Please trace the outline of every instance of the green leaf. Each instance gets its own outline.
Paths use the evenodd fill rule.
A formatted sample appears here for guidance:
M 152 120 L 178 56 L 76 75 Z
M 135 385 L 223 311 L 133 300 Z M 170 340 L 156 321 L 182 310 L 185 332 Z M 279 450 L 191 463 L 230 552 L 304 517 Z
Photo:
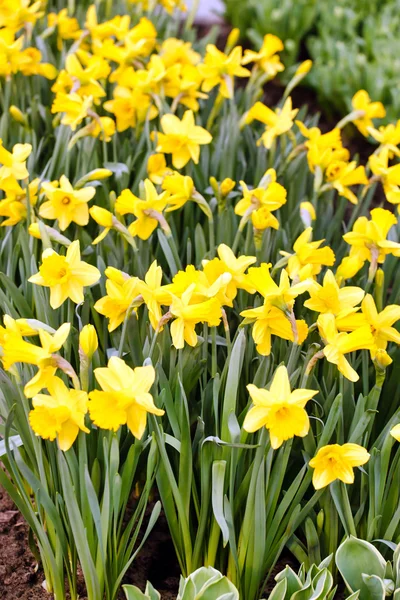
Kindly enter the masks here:
M 223 538 L 223 546 L 225 547 L 229 540 L 229 528 L 224 515 L 224 493 L 225 479 L 226 461 L 220 460 L 213 462 L 212 469 L 212 507 L 214 516 L 221 530 Z
M 374 575 L 383 579 L 385 572 L 386 562 L 382 556 L 374 546 L 366 541 L 350 536 L 339 547 L 336 553 L 336 564 L 350 592 L 361 591 L 361 596 L 367 592 L 363 577 L 363 575 Z

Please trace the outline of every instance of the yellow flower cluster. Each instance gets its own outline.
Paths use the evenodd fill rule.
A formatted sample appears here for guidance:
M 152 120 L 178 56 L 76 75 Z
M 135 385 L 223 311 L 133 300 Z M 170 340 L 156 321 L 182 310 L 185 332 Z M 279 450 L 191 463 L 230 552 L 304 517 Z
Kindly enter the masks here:
M 49 288 L 49 304 L 56 311 L 69 299 L 69 306 L 85 302 L 85 289 L 102 283 L 103 297 L 95 287 L 91 309 L 108 320 L 108 332 L 113 332 L 131 317 L 150 320 L 153 341 L 165 329 L 177 351 L 198 344 L 200 335 L 223 323 L 227 341 L 230 335 L 230 313 L 241 316 L 240 327 L 252 325 L 251 334 L 258 353 L 270 357 L 275 336 L 298 347 L 307 339 L 320 345 L 305 370 L 309 374 L 319 359 L 325 359 L 352 383 L 360 379 L 349 354 L 367 349 L 378 370 L 391 364 L 389 343 L 400 345 L 400 334 L 394 326 L 400 319 L 400 305 L 384 305 L 368 291 L 382 287 L 382 267 L 387 257 L 400 258 L 400 246 L 392 232 L 398 218 L 390 211 L 379 206 L 357 218 L 342 238 L 349 251 L 336 266 L 336 254 L 313 226 L 323 208 L 324 193 L 336 194 L 355 205 L 379 182 L 389 204 L 400 205 L 400 164 L 391 162 L 400 157 L 400 122 L 376 128 L 374 120 L 385 116 L 384 107 L 361 89 L 352 99 L 352 112 L 328 132 L 299 121 L 290 93 L 312 66 L 308 60 L 295 71 L 280 105 L 273 109 L 257 99 L 262 95 L 249 93 L 236 111 L 235 134 L 252 135 L 253 146 L 272 158 L 259 169 L 256 182 L 237 172 L 241 192 L 233 179 L 208 176 L 212 192 L 201 189 L 203 164 L 215 147 L 214 123 L 220 112 L 234 103 L 236 77 L 248 82 L 246 89 L 252 91 L 284 69 L 279 56 L 284 44 L 275 35 L 267 34 L 258 53 L 236 45 L 237 32 L 231 33 L 224 51 L 208 43 L 203 56 L 188 42 L 172 37 L 161 41 L 152 19 L 121 14 L 99 22 L 96 4 L 89 7 L 82 24 L 65 9 L 48 14 L 43 39 L 53 35 L 62 61 L 60 70 L 42 60 L 41 52 L 25 43 L 36 22 L 44 17 L 42 2 L 17 0 L 11 8 L 10 2 L 0 2 L 0 75 L 9 83 L 15 75 L 39 75 L 51 79 L 53 128 L 69 132 L 69 150 L 83 138 L 97 138 L 104 152 L 104 165 L 75 181 L 70 169 L 57 173 L 30 180 L 28 168 L 33 146 L 28 143 L 0 146 L 0 214 L 6 227 L 27 220 L 29 234 L 46 243 L 37 273 L 28 278 L 30 283 Z M 65 323 L 56 331 L 43 323 L 5 317 L 0 332 L 1 359 L 4 368 L 18 376 L 17 363 L 35 366 L 37 370 L 23 390 L 32 403 L 30 423 L 37 436 L 58 441 L 61 450 L 69 450 L 80 431 L 89 433 L 92 426 L 115 431 L 125 424 L 139 440 L 145 432 L 148 413 L 163 416 L 150 392 L 156 380 L 156 370 L 149 364 L 133 369 L 121 358 L 112 354 L 107 366 L 93 369 L 99 389 L 88 390 L 60 351 L 67 341 L 72 325 Z M 318 392 L 312 389 L 291 389 L 288 369 L 283 364 L 277 368 L 268 390 L 247 385 L 253 403 L 242 424 L 247 433 L 266 427 L 273 450 L 295 436 L 305 437 L 311 428 L 306 405 Z M 159 226 L 160 239 L 173 243 L 173 225 L 191 206 L 194 202 L 208 219 L 210 253 L 196 264 L 188 264 L 169 278 L 152 252 L 153 234 Z M 282 174 L 296 157 L 303 156 L 307 176 L 314 179 L 313 195 L 299 197 L 299 224 L 290 240 L 282 236 L 278 261 L 273 265 L 262 251 L 265 230 L 282 229 L 282 214 L 290 200 L 290 190 Z M 353 467 L 364 465 L 370 457 L 365 448 L 350 443 L 321 447 L 310 463 L 316 490 L 337 479 L 350 484 L 354 479 Z M 110 234 L 103 248 L 120 236 L 136 253 L 149 248 L 143 263 L 151 267 L 140 277 L 122 270 L 125 263 L 109 260 L 103 274 L 96 266 L 81 259 L 81 243 L 84 258 Z M 118 143 L 130 133 L 147 147 L 139 185 L 130 185 L 130 171 L 108 196 L 95 191 L 118 167 Z M 365 166 L 357 163 L 343 144 L 343 128 L 350 123 L 380 144 Z M 228 208 L 238 231 L 232 246 L 214 243 L 214 215 Z M 79 360 L 88 366 L 99 348 L 96 329 L 89 324 L 80 331 Z M 158 6 L 170 13 L 185 8 L 181 0 L 129 0 L 149 11 Z M 346 283 L 364 268 L 369 273 L 365 289 Z M 248 223 L 249 236 L 242 254 L 238 252 L 240 235 Z M 9 113 L 23 126 L 25 116 L 13 105 Z M 103 229 L 92 240 L 90 217 Z M 114 168 L 106 159 L 108 146 L 114 148 Z M 48 243 L 50 239 L 67 249 L 56 252 Z M 208 101 L 207 126 L 201 109 Z M 399 425 L 390 432 L 400 440 Z M 67 377 L 72 381 L 73 389 L 66 386 Z M 186 207 L 181 215 L 169 215 Z M 278 147 L 280 160 L 273 161 Z M 41 219 L 54 221 L 49 227 Z

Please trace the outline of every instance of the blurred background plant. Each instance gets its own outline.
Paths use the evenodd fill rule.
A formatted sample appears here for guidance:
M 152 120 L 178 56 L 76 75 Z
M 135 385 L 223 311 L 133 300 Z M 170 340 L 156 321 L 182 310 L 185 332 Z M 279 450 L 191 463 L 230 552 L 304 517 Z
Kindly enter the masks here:
M 388 121 L 398 117 L 400 108 L 399 84 L 400 80 L 400 43 L 398 33 L 400 26 L 400 0 L 372 0 L 368 3 L 361 0 L 326 0 L 319 2 L 312 0 L 267 0 L 240 2 L 233 0 L 225 0 L 227 20 L 240 29 L 243 37 L 248 37 L 256 47 L 260 46 L 263 36 L 268 33 L 274 33 L 284 41 L 285 49 L 282 55 L 285 66 L 289 68 L 298 61 L 310 57 L 315 65 L 304 82 L 314 88 L 323 109 L 330 115 L 334 113 L 345 114 L 351 109 L 351 98 L 360 89 L 365 89 L 374 100 L 384 102 Z M 284 71 L 280 76 L 285 82 L 286 76 Z

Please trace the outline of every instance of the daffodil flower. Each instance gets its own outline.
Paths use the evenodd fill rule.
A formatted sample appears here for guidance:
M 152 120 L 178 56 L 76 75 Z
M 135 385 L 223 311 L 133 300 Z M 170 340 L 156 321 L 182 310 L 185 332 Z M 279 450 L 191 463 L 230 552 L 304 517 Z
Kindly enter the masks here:
M 270 78 L 275 77 L 277 73 L 284 71 L 284 65 L 280 62 L 280 58 L 277 52 L 281 52 L 284 48 L 284 45 L 280 38 L 272 34 L 265 34 L 262 45 L 259 51 L 254 51 L 247 49 L 245 50 L 242 64 L 246 65 L 253 62 Z
M 291 279 L 298 279 L 302 281 L 311 277 L 313 278 L 320 273 L 322 266 L 332 266 L 335 261 L 335 255 L 332 249 L 328 246 L 320 247 L 325 240 L 311 241 L 313 228 L 309 227 L 298 237 L 293 246 L 294 253 L 293 254 L 280 250 L 280 254 L 288 258 L 287 270 Z
M 373 123 L 372 119 L 377 118 L 384 118 L 386 114 L 386 110 L 381 102 L 372 102 L 368 94 L 365 90 L 360 90 L 352 97 L 352 106 L 354 111 L 362 113 L 359 117 L 354 120 L 354 123 L 363 136 L 368 137 L 368 128 L 373 127 Z
M 234 77 L 249 77 L 250 71 L 241 66 L 243 61 L 242 54 L 242 48 L 237 46 L 227 55 L 222 52 L 213 44 L 208 44 L 206 48 L 206 53 L 203 64 L 199 65 L 200 72 L 204 79 L 202 86 L 202 90 L 208 92 L 219 84 L 219 94 L 224 98 L 232 98 L 234 91 Z
M 86 392 L 78 390 L 69 390 L 65 385 L 62 380 L 57 377 L 52 377 L 48 382 L 47 387 L 50 394 L 39 394 L 33 397 L 32 401 L 33 409 L 29 414 L 29 421 L 32 428 L 36 435 L 52 441 L 57 438 L 61 451 L 66 451 L 70 449 L 74 442 L 80 430 L 89 434 L 89 430 L 84 423 L 85 415 L 87 412 L 87 404 L 88 400 Z
M 329 484 L 338 479 L 347 484 L 352 484 L 354 481 L 354 467 L 361 466 L 368 462 L 370 456 L 366 449 L 359 445 L 352 443 L 347 443 L 342 445 L 334 444 L 325 446 L 319 449 L 315 457 L 310 461 L 309 465 L 314 469 L 313 478 L 313 482 L 314 488 L 318 490 L 329 485 Z
M 48 200 L 39 207 L 39 215 L 44 218 L 49 219 L 57 219 L 61 231 L 63 231 L 73 222 L 81 226 L 87 225 L 89 218 L 89 212 L 88 203 L 94 196 L 96 191 L 94 187 L 90 186 L 75 190 L 65 175 L 60 177 L 59 186 L 52 183 L 43 182 L 41 188 Z
M 129 309 L 140 305 L 143 301 L 141 295 L 140 280 L 136 277 L 131 277 L 116 270 L 106 269 L 105 273 L 108 278 L 106 282 L 106 289 L 107 295 L 98 300 L 93 307 L 98 313 L 103 315 L 109 320 L 108 329 L 112 333 L 124 320 Z
M 198 165 L 200 154 L 200 146 L 209 144 L 212 140 L 211 134 L 203 128 L 195 124 L 194 116 L 192 110 L 187 110 L 184 115 L 181 121 L 176 115 L 170 114 L 165 114 L 161 119 L 161 127 L 163 132 L 157 133 L 157 144 L 156 151 L 168 154 L 172 154 L 172 164 L 177 169 L 181 169 L 191 160 Z
M 359 380 L 359 376 L 346 359 L 345 355 L 351 352 L 362 349 L 370 349 L 374 343 L 374 339 L 368 326 L 361 326 L 351 333 L 338 332 L 334 315 L 329 313 L 319 315 L 317 322 L 321 337 L 325 343 L 322 353 L 328 361 L 336 365 L 339 371 L 350 381 L 355 382 Z
M 193 283 L 182 295 L 180 298 L 174 295 L 169 310 L 174 319 L 170 326 L 172 340 L 175 348 L 180 349 L 184 348 L 184 342 L 194 347 L 197 343 L 197 335 L 195 331 L 195 326 L 201 322 L 206 323 L 210 326 L 218 326 L 221 320 L 221 305 L 215 297 L 208 300 L 194 304 L 190 304 L 195 287 Z
M 137 218 L 128 228 L 132 236 L 137 236 L 144 240 L 148 239 L 159 223 L 165 230 L 169 231 L 169 228 L 162 213 L 167 204 L 168 192 L 158 193 L 153 183 L 149 179 L 145 179 L 144 185 L 145 199 L 142 199 L 134 195 L 129 189 L 123 190 L 121 194 L 117 199 L 115 206 L 116 212 L 121 215 L 132 214 Z
M 132 369 L 121 359 L 117 357 L 111 357 L 106 368 L 96 368 L 94 374 L 103 391 L 96 390 L 89 393 L 89 412 L 94 424 L 101 428 L 116 431 L 122 426 L 126 424 L 136 439 L 142 439 L 146 426 L 148 413 L 160 416 L 164 414 L 164 410 L 159 409 L 155 406 L 152 395 L 148 392 L 155 381 L 155 369 L 151 366 L 139 367 Z
M 306 403 L 318 393 L 318 391 L 305 389 L 298 389 L 291 391 L 287 368 L 282 364 L 276 371 L 269 389 L 261 389 L 250 383 L 247 387 L 254 405 L 247 414 L 242 427 L 249 432 L 253 432 L 265 426 L 269 431 L 271 447 L 276 450 L 287 440 L 296 436 L 303 437 L 307 435 L 310 427 L 309 417 L 305 409 Z
M 31 144 L 18 144 L 14 145 L 12 152 L 7 151 L 4 147 L 0 139 L 0 184 L 5 180 L 12 178 L 18 180 L 27 179 L 29 175 L 26 165 L 26 160 L 29 156 L 31 154 L 32 148 Z
M 94 285 L 100 278 L 100 273 L 97 268 L 81 260 L 79 240 L 75 240 L 68 248 L 65 256 L 61 255 L 50 249 L 45 250 L 42 255 L 42 263 L 39 268 L 39 272 L 29 278 L 29 282 L 39 285 L 50 288 L 50 304 L 53 309 L 59 308 L 68 297 L 77 304 L 84 302 L 84 295 L 83 291 L 84 287 Z
M 263 144 L 265 148 L 270 149 L 275 139 L 283 134 L 288 132 L 292 127 L 294 123 L 294 117 L 298 114 L 298 109 L 292 109 L 292 100 L 289 96 L 285 102 L 282 108 L 278 108 L 274 111 L 259 101 L 249 110 L 245 118 L 245 123 L 247 124 L 255 120 L 262 122 L 266 127 L 263 134 L 257 144 Z
M 339 286 L 332 271 L 328 269 L 324 276 L 322 285 L 316 282 L 308 289 L 311 298 L 303 303 L 305 307 L 316 312 L 323 313 L 331 313 L 340 318 L 344 316 L 352 315 L 359 309 L 355 308 L 362 301 L 365 292 L 362 288 L 353 286 L 339 288 Z

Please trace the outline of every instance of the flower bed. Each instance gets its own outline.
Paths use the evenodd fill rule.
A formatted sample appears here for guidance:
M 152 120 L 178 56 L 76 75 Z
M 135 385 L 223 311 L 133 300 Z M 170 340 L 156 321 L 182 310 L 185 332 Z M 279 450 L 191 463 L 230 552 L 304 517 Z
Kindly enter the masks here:
M 140 560 L 155 555 L 182 574 L 176 598 L 243 598 L 333 597 L 346 584 L 349 599 L 398 589 L 399 498 L 400 392 L 397 385 L 400 333 L 398 220 L 394 210 L 400 202 L 398 130 L 395 124 L 377 129 L 386 109 L 361 89 L 352 97 L 352 111 L 328 132 L 320 130 L 316 116 L 293 104 L 292 93 L 312 68 L 310 60 L 298 65 L 275 107 L 263 103 L 264 86 L 283 70 L 281 40 L 267 33 L 259 51 L 242 50 L 233 29 L 223 49 L 215 46 L 216 31 L 196 40 L 192 12 L 181 15 L 182 2 L 164 0 L 155 3 L 107 2 L 63 8 L 29 2 L 0 8 L 1 79 L 0 214 L 3 218 L 0 245 L 1 368 L 0 483 L 30 526 L 29 547 L 43 570 L 42 587 L 56 599 L 158 599 L 162 578 Z M 351 156 L 342 130 L 351 127 L 377 141 L 365 165 Z M 156 534 L 163 523 L 168 530 L 164 560 Z M 303 566 L 282 568 L 291 555 Z

